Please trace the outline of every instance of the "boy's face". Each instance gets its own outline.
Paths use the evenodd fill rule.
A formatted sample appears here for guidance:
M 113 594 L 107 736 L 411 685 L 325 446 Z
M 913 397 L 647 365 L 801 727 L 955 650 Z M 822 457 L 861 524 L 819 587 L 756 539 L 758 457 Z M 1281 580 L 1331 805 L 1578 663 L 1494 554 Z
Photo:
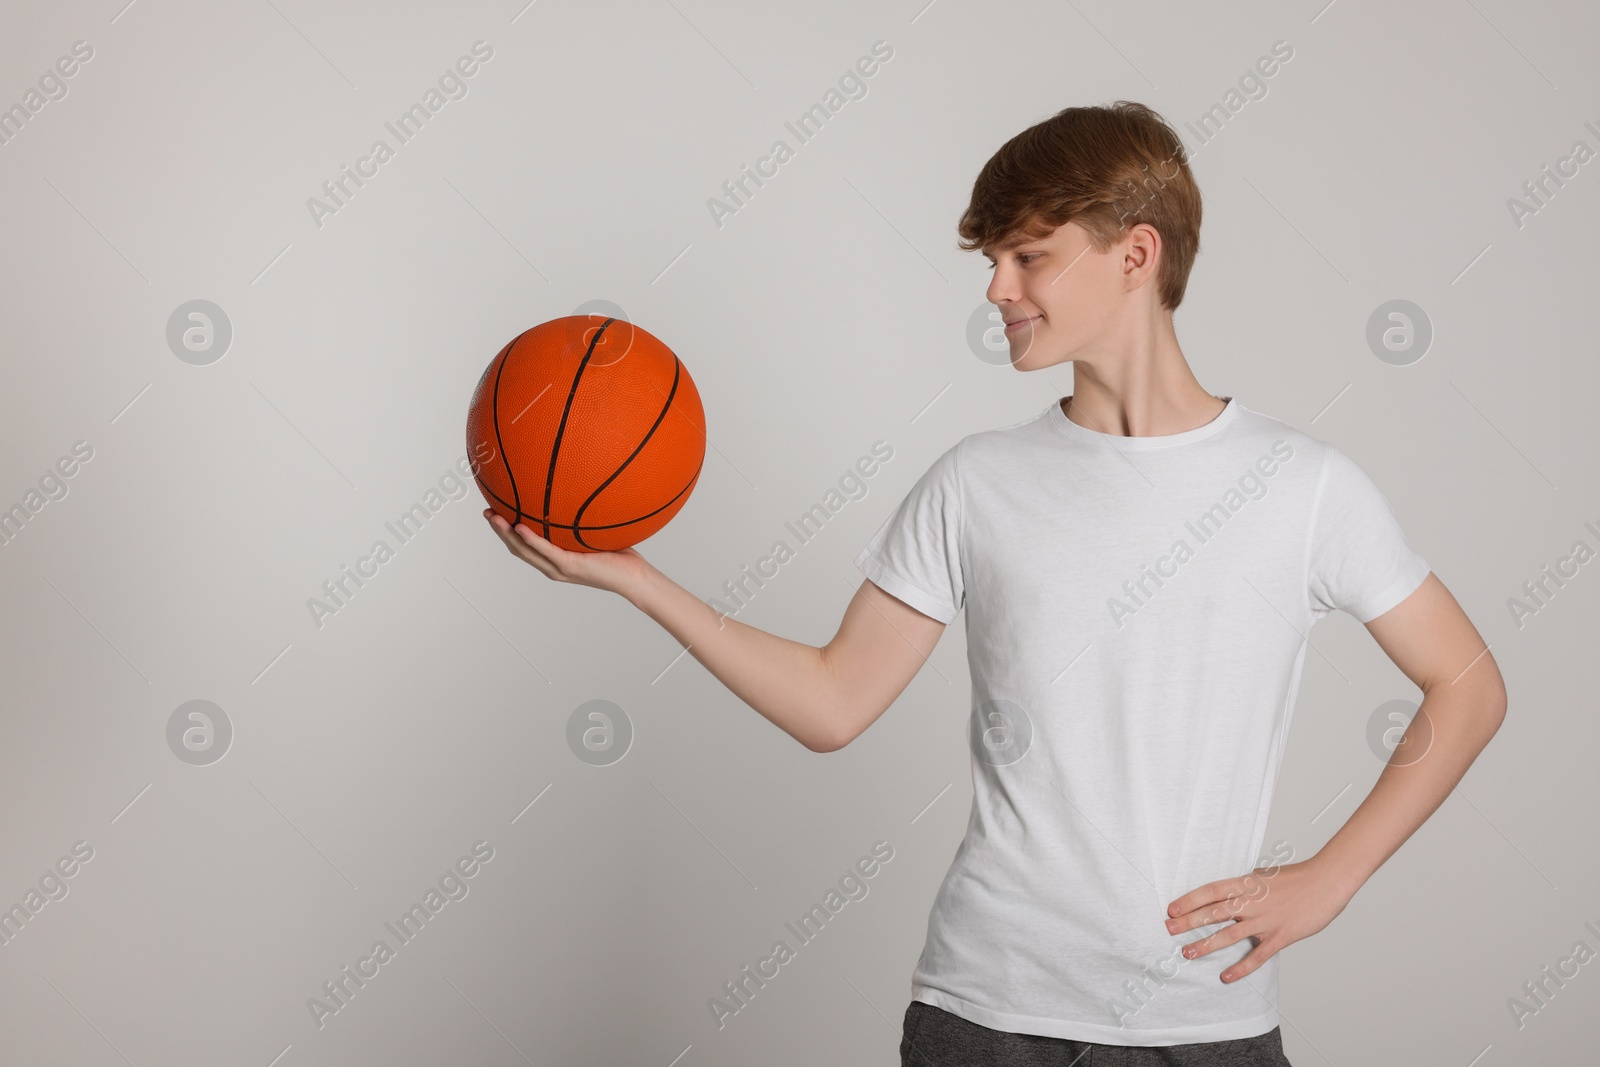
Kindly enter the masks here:
M 1003 244 L 998 249 L 985 250 L 984 255 L 992 261 L 994 274 L 985 296 L 1000 308 L 1013 367 L 1031 370 L 1091 356 L 1105 337 L 1124 290 L 1121 267 L 1124 258 L 1121 242 L 1102 253 L 1095 250 L 1085 229 L 1070 220 L 1043 238 Z

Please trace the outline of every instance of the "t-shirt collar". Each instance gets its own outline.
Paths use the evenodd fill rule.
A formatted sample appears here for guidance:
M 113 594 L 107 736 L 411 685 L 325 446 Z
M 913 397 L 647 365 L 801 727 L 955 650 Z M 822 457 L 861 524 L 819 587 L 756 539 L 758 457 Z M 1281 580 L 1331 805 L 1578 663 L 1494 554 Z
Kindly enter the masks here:
M 1156 449 L 1195 442 L 1210 437 L 1224 428 L 1236 418 L 1241 406 L 1235 397 L 1222 397 L 1226 406 L 1213 420 L 1200 426 L 1173 434 L 1149 436 L 1128 436 L 1104 433 L 1089 428 L 1071 420 L 1061 408 L 1061 397 L 1052 402 L 1045 415 L 1060 431 L 1069 437 L 1086 442 L 1108 444 L 1120 450 L 1141 449 Z

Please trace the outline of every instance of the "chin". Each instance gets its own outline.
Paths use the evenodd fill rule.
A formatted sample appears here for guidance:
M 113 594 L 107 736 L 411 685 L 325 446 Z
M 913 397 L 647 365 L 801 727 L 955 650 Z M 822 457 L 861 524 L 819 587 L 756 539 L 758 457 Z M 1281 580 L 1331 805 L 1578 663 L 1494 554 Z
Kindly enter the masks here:
M 1048 350 L 1036 337 L 1031 343 L 1018 343 L 1012 355 L 1012 367 L 1024 370 L 1037 370 L 1063 362 L 1068 358 L 1056 352 Z

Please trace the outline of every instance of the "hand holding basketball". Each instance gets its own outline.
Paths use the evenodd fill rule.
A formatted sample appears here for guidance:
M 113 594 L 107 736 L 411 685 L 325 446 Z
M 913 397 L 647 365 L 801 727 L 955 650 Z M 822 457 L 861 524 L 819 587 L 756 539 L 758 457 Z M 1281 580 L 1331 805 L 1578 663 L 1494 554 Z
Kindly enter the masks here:
M 524 522 L 515 528 L 490 508 L 486 508 L 483 514 L 511 552 L 553 580 L 607 590 L 626 596 L 625 590 L 637 583 L 650 568 L 650 564 L 632 547 L 612 551 L 584 552 L 566 550 L 541 537 Z

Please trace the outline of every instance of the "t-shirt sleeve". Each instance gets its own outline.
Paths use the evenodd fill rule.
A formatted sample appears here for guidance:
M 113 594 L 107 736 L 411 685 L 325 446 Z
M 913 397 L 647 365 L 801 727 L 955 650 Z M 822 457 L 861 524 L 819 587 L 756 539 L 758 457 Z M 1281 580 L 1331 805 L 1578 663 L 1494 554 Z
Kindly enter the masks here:
M 1385 497 L 1368 475 L 1354 461 L 1332 446 L 1328 446 L 1320 481 L 1311 534 L 1308 576 L 1310 600 L 1316 619 L 1338 607 L 1364 624 L 1393 608 L 1420 586 L 1431 570 L 1425 558 L 1412 548 Z
M 958 458 L 959 442 L 937 458 L 857 556 L 854 565 L 882 589 L 925 614 L 948 625 L 964 603 L 964 581 L 961 563 L 961 539 L 963 527 L 963 499 Z

